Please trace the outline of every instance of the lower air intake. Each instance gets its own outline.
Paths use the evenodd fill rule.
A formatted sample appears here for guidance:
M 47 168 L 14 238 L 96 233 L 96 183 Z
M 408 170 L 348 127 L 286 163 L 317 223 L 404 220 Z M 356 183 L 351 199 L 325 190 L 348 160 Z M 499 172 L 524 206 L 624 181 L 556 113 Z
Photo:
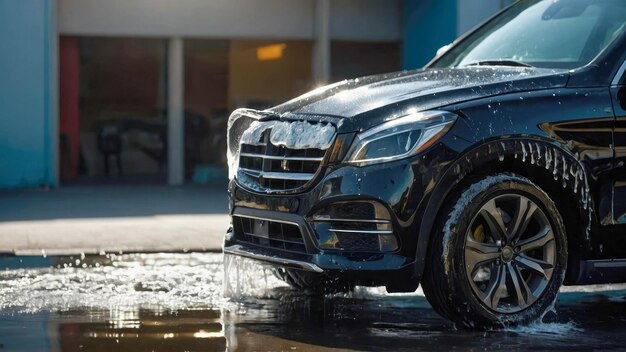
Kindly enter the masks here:
M 306 247 L 299 227 L 295 224 L 285 223 L 275 221 L 250 218 L 239 216 L 233 216 L 233 223 L 234 233 L 237 241 L 263 248 L 298 254 L 307 254 Z

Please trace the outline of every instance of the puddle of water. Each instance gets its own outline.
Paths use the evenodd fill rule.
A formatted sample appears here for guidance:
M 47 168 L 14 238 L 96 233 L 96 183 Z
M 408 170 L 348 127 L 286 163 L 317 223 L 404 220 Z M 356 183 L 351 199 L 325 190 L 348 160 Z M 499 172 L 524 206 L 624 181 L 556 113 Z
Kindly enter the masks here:
M 384 289 L 359 287 L 352 293 L 320 297 L 306 296 L 292 290 L 273 276 L 271 271 L 251 261 L 239 258 L 223 260 L 222 254 L 214 253 L 190 253 L 186 254 L 148 254 L 31 258 L 0 258 L 0 267 L 11 268 L 0 272 L 0 350 L 47 351 L 75 351 L 202 350 L 216 351 L 231 350 L 427 350 L 525 349 L 556 350 L 620 349 L 626 340 L 622 333 L 626 327 L 626 286 L 619 285 L 564 289 L 557 304 L 557 315 L 548 322 L 497 331 L 474 331 L 458 330 L 434 313 L 420 290 L 409 294 L 386 294 Z
M 52 259 L 54 267 L 46 268 L 31 268 L 0 271 L 0 309 L 10 309 L 19 312 L 36 312 L 44 310 L 66 310 L 78 307 L 109 309 L 113 307 L 125 306 L 158 309 L 184 309 L 190 307 L 201 307 L 206 308 L 219 307 L 221 302 L 221 270 L 222 260 L 220 254 L 193 254 L 182 254 L 151 255 L 147 254 L 125 255 L 112 255 L 92 257 L 64 257 Z

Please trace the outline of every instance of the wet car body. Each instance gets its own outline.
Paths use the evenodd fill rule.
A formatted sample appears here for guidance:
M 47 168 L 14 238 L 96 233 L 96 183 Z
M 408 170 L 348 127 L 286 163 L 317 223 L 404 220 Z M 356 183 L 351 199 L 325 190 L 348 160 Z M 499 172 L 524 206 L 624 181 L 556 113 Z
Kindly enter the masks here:
M 260 246 L 240 239 L 236 225 L 225 238 L 225 252 L 255 258 L 277 265 L 315 272 L 365 285 L 385 285 L 390 292 L 415 290 L 422 279 L 431 236 L 441 218 L 443 204 L 462 185 L 479 176 L 501 171 L 511 171 L 529 178 L 547 192 L 563 215 L 568 233 L 569 257 L 565 284 L 618 282 L 626 280 L 626 229 L 626 125 L 625 82 L 626 36 L 621 36 L 585 66 L 571 70 L 526 67 L 478 66 L 455 68 L 437 68 L 437 58 L 422 70 L 362 78 L 338 83 L 262 112 L 238 111 L 259 120 L 303 121 L 332 123 L 336 128 L 337 136 L 332 147 L 327 150 L 314 178 L 298 189 L 264 192 L 243 186 L 236 178 L 230 181 L 231 215 L 265 221 L 295 224 L 302 233 L 306 250 L 301 253 L 287 253 L 271 246 Z M 357 134 L 407 113 L 433 110 L 450 112 L 459 117 L 449 131 L 423 152 L 406 159 L 365 166 L 348 165 L 343 160 Z M 397 241 L 397 249 L 377 252 L 323 247 L 328 229 L 318 227 L 314 215 L 337 204 L 356 204 L 361 202 L 375 204 L 386 210 L 382 220 L 390 222 Z

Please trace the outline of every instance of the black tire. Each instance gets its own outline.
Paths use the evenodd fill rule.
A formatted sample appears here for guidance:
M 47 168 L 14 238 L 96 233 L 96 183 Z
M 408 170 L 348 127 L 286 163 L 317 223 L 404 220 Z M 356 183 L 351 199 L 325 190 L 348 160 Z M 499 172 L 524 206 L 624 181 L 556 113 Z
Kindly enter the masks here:
M 528 179 L 512 173 L 503 173 L 481 178 L 456 194 L 444 207 L 437 229 L 430 243 L 422 285 L 426 298 L 440 315 L 464 327 L 503 327 L 529 323 L 538 320 L 553 306 L 566 271 L 567 255 L 566 229 L 556 206 L 546 193 Z M 517 208 L 508 207 L 509 203 L 517 204 Z M 538 268 L 532 263 L 542 263 Z
M 332 279 L 320 274 L 295 269 L 285 268 L 274 268 L 274 275 L 286 283 L 293 288 L 306 294 L 315 295 L 319 295 L 346 292 L 350 292 L 354 287 L 354 285 L 337 279 Z

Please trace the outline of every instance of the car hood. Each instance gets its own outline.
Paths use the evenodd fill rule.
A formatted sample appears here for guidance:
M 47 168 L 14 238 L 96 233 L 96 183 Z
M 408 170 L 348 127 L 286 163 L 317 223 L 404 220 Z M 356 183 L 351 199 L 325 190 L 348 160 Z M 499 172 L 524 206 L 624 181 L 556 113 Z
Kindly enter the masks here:
M 265 112 L 281 115 L 287 118 L 305 118 L 309 120 L 333 120 L 338 126 L 340 132 L 345 132 L 365 129 L 383 122 L 395 116 L 402 116 L 405 111 L 422 111 L 444 107 L 448 105 L 486 97 L 516 92 L 565 87 L 569 76 L 568 71 L 544 69 L 496 66 L 492 67 L 476 67 L 452 68 L 450 69 L 427 69 L 372 76 L 344 81 L 320 88 L 270 109 Z

